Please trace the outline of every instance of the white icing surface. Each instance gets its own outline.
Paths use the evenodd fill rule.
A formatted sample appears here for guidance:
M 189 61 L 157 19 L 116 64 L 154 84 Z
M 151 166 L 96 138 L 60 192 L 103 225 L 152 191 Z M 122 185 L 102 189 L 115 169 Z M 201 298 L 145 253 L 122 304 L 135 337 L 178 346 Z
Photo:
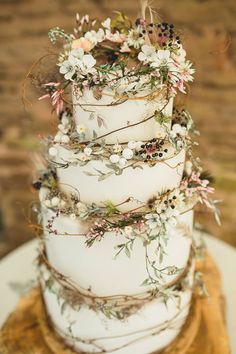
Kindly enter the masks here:
M 83 124 L 87 128 L 86 135 L 89 140 L 93 137 L 92 134 L 94 129 L 97 133 L 100 136 L 116 129 L 139 122 L 153 115 L 156 110 L 162 110 L 163 114 L 171 117 L 173 106 L 173 98 L 169 99 L 169 101 L 164 100 L 160 101 L 160 97 L 148 101 L 147 99 L 130 99 L 120 104 L 106 107 L 105 105 L 110 104 L 116 100 L 111 94 L 107 95 L 103 95 L 101 99 L 97 100 L 93 95 L 92 90 L 85 89 L 82 97 L 77 96 L 73 93 L 74 89 L 72 89 L 72 96 L 74 107 L 74 117 L 76 124 Z M 106 143 L 126 142 L 132 140 L 148 140 L 154 137 L 161 126 L 154 120 L 156 119 L 152 118 L 144 123 L 121 130 L 105 137 Z M 91 112 L 94 112 L 102 118 L 105 124 L 99 127 L 96 119 L 90 119 Z M 83 108 L 79 105 L 84 105 Z
M 58 303 L 56 295 L 45 289 L 44 296 L 47 309 L 53 323 L 59 331 L 61 335 L 66 334 L 68 339 L 68 325 L 69 321 L 73 323 L 71 327 L 73 335 L 84 340 L 94 338 L 103 338 L 95 342 L 103 348 L 117 354 L 128 354 L 132 353 L 141 354 L 149 354 L 165 347 L 177 336 L 185 320 L 189 310 L 189 305 L 191 298 L 191 290 L 187 290 L 179 293 L 179 299 L 169 299 L 166 306 L 160 299 L 154 300 L 142 307 L 140 311 L 130 316 L 124 321 L 106 318 L 102 313 L 97 313 L 84 307 L 77 311 L 73 310 L 69 305 L 62 315 L 61 308 L 62 303 Z M 99 350 L 93 345 L 84 344 L 77 342 L 71 342 L 78 351 L 82 350 L 86 353 L 91 353 Z M 170 328 L 165 329 L 166 323 L 164 322 L 174 319 Z M 193 280 L 193 268 L 189 274 L 191 285 Z M 125 347 L 114 351 L 114 349 L 123 345 Z M 116 336 L 121 336 L 125 335 L 123 338 L 113 338 Z M 165 330 L 160 332 L 160 328 L 164 328 Z M 106 337 L 113 337 L 109 339 L 103 339 Z M 139 338 L 137 342 L 131 342 Z
M 82 236 L 70 236 L 48 235 L 45 231 L 45 242 L 48 258 L 51 263 L 58 271 L 67 276 L 77 283 L 82 287 L 86 289 L 90 288 L 97 296 L 120 294 L 136 294 L 144 291 L 149 288 L 141 286 L 141 283 L 148 277 L 145 265 L 145 249 L 141 239 L 136 239 L 130 259 L 123 253 L 114 259 L 116 253 L 115 246 L 128 241 L 122 234 L 116 234 L 112 232 L 105 233 L 103 239 L 94 243 L 92 247 L 88 248 L 85 244 L 86 237 Z M 180 268 L 185 268 L 189 257 L 191 242 L 191 237 L 183 235 L 183 231 L 175 228 L 170 231 L 169 238 L 165 249 L 166 255 L 161 265 L 155 252 L 156 250 L 156 242 L 154 241 L 147 247 L 150 260 L 156 260 L 157 269 L 175 265 Z M 77 234 L 85 231 L 83 224 L 72 220 L 68 217 L 59 216 L 53 223 L 53 228 L 62 234 L 66 233 Z M 189 211 L 178 217 L 178 222 L 192 230 L 193 216 L 193 212 Z M 170 282 L 179 275 L 165 275 L 163 283 Z M 53 214 L 52 210 L 44 213 L 44 225 L 48 220 Z
M 146 202 L 150 198 L 157 192 L 161 193 L 169 189 L 173 189 L 178 187 L 182 178 L 185 159 L 185 150 L 183 149 L 174 157 L 162 162 L 158 162 L 155 166 L 150 167 L 145 163 L 142 164 L 143 169 L 138 168 L 134 169 L 130 167 L 124 170 L 121 175 L 117 175 L 113 174 L 104 180 L 99 181 L 97 176 L 87 176 L 84 172 L 96 173 L 95 168 L 104 172 L 109 172 L 105 161 L 90 161 L 86 166 L 73 166 L 71 165 L 67 168 L 57 168 L 57 176 L 58 174 L 61 189 L 67 192 L 76 192 L 72 187 L 76 188 L 79 192 L 81 201 L 89 204 L 93 203 L 100 204 L 105 201 L 109 200 L 116 204 L 123 202 L 129 197 L 133 197 L 142 202 Z M 62 147 L 58 147 L 59 155 L 57 161 L 67 160 L 70 155 L 69 151 Z M 130 204 L 120 208 L 122 211 L 130 209 Z

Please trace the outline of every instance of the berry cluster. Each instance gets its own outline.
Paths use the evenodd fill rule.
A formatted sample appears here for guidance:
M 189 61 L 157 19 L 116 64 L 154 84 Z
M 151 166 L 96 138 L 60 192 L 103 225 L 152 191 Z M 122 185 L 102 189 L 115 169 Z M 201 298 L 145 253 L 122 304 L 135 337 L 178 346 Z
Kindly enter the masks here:
M 140 155 L 144 160 L 144 162 L 147 162 L 153 159 L 162 158 L 168 153 L 168 149 L 164 146 L 165 142 L 166 141 L 154 138 L 153 139 L 141 145 L 141 149 L 135 153 L 137 154 L 135 155 Z

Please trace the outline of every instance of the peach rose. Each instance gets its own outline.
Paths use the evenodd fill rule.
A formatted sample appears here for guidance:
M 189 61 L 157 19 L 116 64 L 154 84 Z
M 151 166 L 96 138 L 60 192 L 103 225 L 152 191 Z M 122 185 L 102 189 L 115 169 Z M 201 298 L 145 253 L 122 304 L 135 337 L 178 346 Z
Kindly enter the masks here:
M 85 37 L 80 37 L 82 38 L 77 39 L 72 42 L 72 49 L 76 49 L 81 48 L 86 52 L 89 52 L 94 46 L 92 42 L 87 39 L 83 38 Z

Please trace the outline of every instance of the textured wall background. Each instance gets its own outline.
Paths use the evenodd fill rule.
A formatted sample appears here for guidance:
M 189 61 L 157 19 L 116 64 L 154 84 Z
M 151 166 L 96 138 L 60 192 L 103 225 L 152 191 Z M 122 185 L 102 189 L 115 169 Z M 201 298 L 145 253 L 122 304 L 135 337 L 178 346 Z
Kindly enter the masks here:
M 138 1 L 134 0 L 96 0 L 0 0 L 0 37 L 1 43 L 0 66 L 0 162 L 1 166 L 0 171 L 0 257 L 33 236 L 32 230 L 28 228 L 25 216 L 30 204 L 37 196 L 30 188 L 32 172 L 31 151 L 37 149 L 38 144 L 37 135 L 46 133 L 52 130 L 56 122 L 55 117 L 51 116 L 49 107 L 46 102 L 39 102 L 35 99 L 32 106 L 25 110 L 22 104 L 20 90 L 22 82 L 32 62 L 45 53 L 49 45 L 46 34 L 50 28 L 59 25 L 69 31 L 73 29 L 75 12 L 86 13 L 102 17 L 117 9 L 127 12 L 131 17 L 136 18 L 138 11 Z M 153 2 L 166 21 L 175 23 L 183 33 L 185 44 L 190 58 L 195 64 L 197 71 L 188 101 L 188 106 L 201 133 L 199 155 L 204 163 L 205 168 L 211 170 L 216 178 L 216 198 L 225 200 L 221 205 L 222 215 L 222 225 L 220 229 L 215 223 L 213 217 L 202 213 L 198 214 L 196 219 L 202 223 L 206 229 L 219 238 L 236 246 L 236 219 L 235 215 L 236 193 L 236 84 L 236 0 L 160 0 Z

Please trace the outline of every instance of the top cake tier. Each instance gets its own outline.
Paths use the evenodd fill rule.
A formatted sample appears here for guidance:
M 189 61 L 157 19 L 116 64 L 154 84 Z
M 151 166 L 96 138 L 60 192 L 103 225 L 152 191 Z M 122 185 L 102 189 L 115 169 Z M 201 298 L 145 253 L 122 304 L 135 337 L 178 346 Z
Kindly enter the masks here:
M 124 143 L 133 140 L 140 141 L 145 141 L 150 140 L 160 134 L 160 124 L 157 119 L 162 116 L 166 118 L 165 128 L 169 130 L 171 125 L 171 120 L 173 105 L 173 98 L 168 98 L 161 93 L 155 95 L 154 97 L 136 96 L 128 98 L 120 99 L 114 97 L 114 93 L 110 90 L 103 90 L 100 99 L 95 98 L 92 90 L 86 89 L 81 93 L 77 91 L 75 84 L 72 90 L 74 119 L 77 126 L 85 129 L 85 135 L 87 140 L 93 140 L 95 131 L 97 139 L 102 138 L 108 144 Z

